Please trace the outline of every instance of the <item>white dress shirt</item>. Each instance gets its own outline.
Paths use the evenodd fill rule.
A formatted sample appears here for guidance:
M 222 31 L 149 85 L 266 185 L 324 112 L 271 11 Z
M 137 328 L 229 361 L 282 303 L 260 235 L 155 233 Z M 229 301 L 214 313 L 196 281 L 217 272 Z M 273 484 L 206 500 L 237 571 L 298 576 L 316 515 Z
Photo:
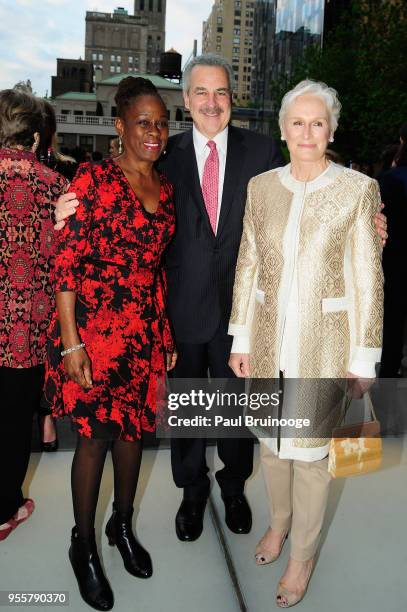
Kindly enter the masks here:
M 217 215 L 216 228 L 218 225 L 222 199 L 225 171 L 227 150 L 228 130 L 228 126 L 214 137 L 209 139 L 197 130 L 194 124 L 193 129 L 193 141 L 197 163 L 200 182 L 202 186 L 202 179 L 206 160 L 210 152 L 207 142 L 210 140 L 215 141 L 219 159 L 218 200 Z

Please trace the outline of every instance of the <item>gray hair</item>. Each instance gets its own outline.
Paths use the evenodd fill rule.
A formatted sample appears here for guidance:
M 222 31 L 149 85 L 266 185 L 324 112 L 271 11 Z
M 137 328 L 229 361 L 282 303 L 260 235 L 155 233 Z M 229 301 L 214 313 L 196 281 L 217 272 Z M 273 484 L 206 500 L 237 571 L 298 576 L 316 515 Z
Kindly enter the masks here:
M 232 68 L 226 59 L 220 56 L 210 53 L 197 56 L 190 60 L 184 69 L 182 82 L 183 86 L 183 91 L 185 94 L 189 93 L 191 72 L 195 66 L 204 66 L 219 67 L 224 69 L 227 75 L 230 92 L 232 93 L 235 85 L 235 80 Z
M 282 132 L 283 130 L 283 123 L 289 107 L 294 101 L 298 97 L 306 94 L 313 95 L 322 99 L 327 107 L 331 132 L 334 133 L 337 128 L 341 109 L 341 104 L 338 98 L 338 94 L 336 90 L 326 85 L 325 83 L 308 79 L 300 82 L 291 90 L 284 95 L 279 113 L 279 125 Z

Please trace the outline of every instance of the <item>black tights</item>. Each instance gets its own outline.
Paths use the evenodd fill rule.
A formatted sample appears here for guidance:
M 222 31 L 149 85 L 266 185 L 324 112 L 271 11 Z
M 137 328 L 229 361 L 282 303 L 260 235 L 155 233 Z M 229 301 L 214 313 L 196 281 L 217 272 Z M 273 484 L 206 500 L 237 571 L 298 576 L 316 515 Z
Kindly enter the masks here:
M 71 474 L 71 480 L 74 516 L 79 537 L 87 539 L 93 537 L 96 509 L 99 493 L 101 479 L 107 451 L 111 441 L 96 439 L 91 439 L 78 435 L 77 444 L 73 460 Z M 112 444 L 112 456 L 114 472 L 114 496 L 116 509 L 122 516 L 127 518 L 131 516 L 139 475 L 142 453 L 142 441 L 130 442 L 116 439 Z

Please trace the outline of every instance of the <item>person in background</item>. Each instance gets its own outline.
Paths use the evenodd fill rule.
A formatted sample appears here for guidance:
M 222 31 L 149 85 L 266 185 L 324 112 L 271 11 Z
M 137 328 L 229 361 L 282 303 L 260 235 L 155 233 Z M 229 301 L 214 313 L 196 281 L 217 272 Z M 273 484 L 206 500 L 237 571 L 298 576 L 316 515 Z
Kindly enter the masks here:
M 108 610 L 113 606 L 114 596 L 101 565 L 96 546 L 94 526 L 101 479 L 107 450 L 111 447 L 114 473 L 114 504 L 105 531 L 110 545 L 117 546 L 127 571 L 138 578 L 150 578 L 153 572 L 151 557 L 134 536 L 132 526 L 133 508 L 142 456 L 143 431 L 154 431 L 158 385 L 176 362 L 173 338 L 166 313 L 165 296 L 165 278 L 160 259 L 176 228 L 172 185 L 153 166 L 167 144 L 168 134 L 167 110 L 153 83 L 143 78 L 127 77 L 120 82 L 115 98 L 117 109 L 116 129 L 125 144 L 124 152 L 119 158 L 81 165 L 71 185 L 79 201 L 77 213 L 60 233 L 54 272 L 57 310 L 50 326 L 44 399 L 58 417 L 69 416 L 77 433 L 77 444 L 72 465 L 71 479 L 74 519 L 69 556 L 83 600 L 95 609 Z
M 29 94 L 14 90 L 0 91 L 0 386 L 1 390 L 0 463 L 2 475 L 0 493 L 0 540 L 4 540 L 19 524 L 27 519 L 35 508 L 33 500 L 25 499 L 21 490 L 29 462 L 33 414 L 38 407 L 43 386 L 47 331 L 53 306 L 53 291 L 50 274 L 54 252 L 53 204 L 68 186 L 65 179 L 39 162 L 35 154 L 39 146 L 43 120 L 42 106 L 38 99 Z
M 383 267 L 385 280 L 384 291 L 384 310 L 383 351 L 379 377 L 386 378 L 395 378 L 400 376 L 400 370 L 403 353 L 404 333 L 407 316 L 407 294 L 403 279 L 406 273 L 407 265 L 407 142 L 406 138 L 407 124 L 400 129 L 400 144 L 395 154 L 391 169 L 380 175 L 379 182 L 382 200 L 385 205 L 385 210 L 388 221 L 389 234 L 390 238 L 383 252 Z
M 120 138 L 116 137 L 110 140 L 109 145 L 109 155 L 113 158 L 117 157 L 123 152 L 120 149 L 119 143 L 119 139 Z
M 74 158 L 59 151 L 56 140 L 56 132 L 57 126 L 55 112 L 51 103 L 48 100 L 42 99 L 40 101 L 43 111 L 44 120 L 41 128 L 40 139 L 40 144 L 37 153 L 37 158 L 43 163 L 65 177 L 70 181 L 73 177 L 76 171 L 78 164 Z

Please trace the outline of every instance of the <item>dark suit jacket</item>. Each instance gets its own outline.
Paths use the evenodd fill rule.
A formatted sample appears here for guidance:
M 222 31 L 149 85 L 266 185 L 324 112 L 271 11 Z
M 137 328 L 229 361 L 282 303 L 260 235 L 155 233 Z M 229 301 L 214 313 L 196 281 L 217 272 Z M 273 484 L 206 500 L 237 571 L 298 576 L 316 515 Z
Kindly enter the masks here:
M 174 185 L 174 192 L 176 215 L 176 235 L 167 250 L 165 264 L 168 282 L 168 309 L 177 342 L 200 343 L 208 342 L 221 326 L 226 338 L 231 306 L 236 263 L 241 236 L 248 180 L 256 175 L 284 164 L 279 148 L 271 138 L 246 130 L 229 126 L 224 186 L 217 235 L 213 235 L 202 194 L 191 130 L 169 138 L 166 155 L 160 163 L 160 168 Z

